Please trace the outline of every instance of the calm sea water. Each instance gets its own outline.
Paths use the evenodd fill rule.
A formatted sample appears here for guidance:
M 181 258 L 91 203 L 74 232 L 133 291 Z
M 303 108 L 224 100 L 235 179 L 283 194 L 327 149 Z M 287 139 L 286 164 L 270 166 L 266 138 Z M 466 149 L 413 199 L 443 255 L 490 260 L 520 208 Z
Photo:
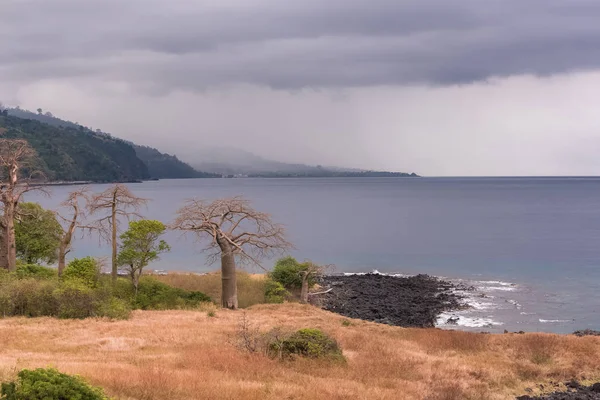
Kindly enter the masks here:
M 296 246 L 293 256 L 325 264 L 335 264 L 339 272 L 377 271 L 403 274 L 426 273 L 463 281 L 478 288 L 471 300 L 475 308 L 467 312 L 458 313 L 459 325 L 469 329 L 496 331 L 509 330 L 568 332 L 584 328 L 600 329 L 600 178 L 424 178 L 416 179 L 380 178 L 346 178 L 342 179 L 234 179 L 168 180 L 131 184 L 130 188 L 138 195 L 152 200 L 145 212 L 146 217 L 169 222 L 185 199 L 195 197 L 209 199 L 240 194 L 251 200 L 257 209 L 271 213 L 275 220 L 286 225 L 290 239 Z M 214 270 L 217 266 L 208 266 L 196 242 L 173 232 L 167 236 L 173 250 L 152 267 L 200 272 Z M 74 255 L 108 256 L 109 247 L 99 247 L 96 239 L 86 238 L 76 241 Z M 73 187 L 55 187 L 51 198 L 29 197 L 47 207 L 55 207 Z M 104 185 L 93 185 L 92 190 L 104 190 Z M 447 316 L 439 320 L 442 327 Z

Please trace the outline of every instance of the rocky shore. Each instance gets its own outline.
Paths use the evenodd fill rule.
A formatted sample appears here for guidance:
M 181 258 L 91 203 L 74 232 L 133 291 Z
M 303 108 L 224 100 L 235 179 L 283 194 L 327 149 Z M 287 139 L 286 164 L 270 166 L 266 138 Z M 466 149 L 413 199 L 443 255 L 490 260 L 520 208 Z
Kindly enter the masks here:
M 600 400 L 600 383 L 596 383 L 590 386 L 584 386 L 575 381 L 565 383 L 567 391 L 559 391 L 546 395 L 534 397 L 528 395 L 517 397 L 517 400 Z
M 312 301 L 324 309 L 349 317 L 404 327 L 433 327 L 437 318 L 442 312 L 460 309 L 466 306 L 461 296 L 455 293 L 457 287 L 449 282 L 426 275 L 419 275 L 407 277 L 398 277 L 372 273 L 373 274 L 333 276 L 323 277 L 320 283 L 326 293 L 312 296 Z

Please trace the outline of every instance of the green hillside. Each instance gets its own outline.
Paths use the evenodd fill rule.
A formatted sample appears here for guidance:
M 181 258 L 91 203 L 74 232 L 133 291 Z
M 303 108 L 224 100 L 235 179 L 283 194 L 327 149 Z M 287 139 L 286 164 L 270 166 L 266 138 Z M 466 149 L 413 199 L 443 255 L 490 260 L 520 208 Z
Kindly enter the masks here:
M 148 172 L 144 177 L 134 179 L 145 179 L 149 178 L 164 179 L 203 178 L 209 178 L 220 177 L 220 175 L 198 171 L 175 156 L 163 153 L 154 148 L 135 144 L 128 141 L 112 139 L 129 145 L 135 150 L 135 157 L 139 159 L 146 165 Z M 103 138 L 111 138 L 111 135 L 98 129 L 94 130 L 90 127 L 83 126 L 76 122 L 60 119 L 48 112 L 42 113 L 40 109 L 37 113 L 19 108 L 8 108 L 7 113 L 11 116 L 38 121 L 55 127 L 67 130 L 72 129 L 76 132 L 83 133 L 92 136 Z
M 137 157 L 141 159 L 147 166 L 151 177 L 160 179 L 179 178 L 210 178 L 219 177 L 222 175 L 202 172 L 196 170 L 186 163 L 180 160 L 175 156 L 159 152 L 158 150 L 147 146 L 134 145 Z
M 126 142 L 101 134 L 97 134 L 83 127 L 58 127 L 30 119 L 25 119 L 3 114 L 0 118 L 0 127 L 1 137 L 26 139 L 37 152 L 40 157 L 40 165 L 46 174 L 49 180 L 60 181 L 72 181 L 119 182 L 146 179 L 150 177 L 147 166 L 137 157 L 133 146 Z

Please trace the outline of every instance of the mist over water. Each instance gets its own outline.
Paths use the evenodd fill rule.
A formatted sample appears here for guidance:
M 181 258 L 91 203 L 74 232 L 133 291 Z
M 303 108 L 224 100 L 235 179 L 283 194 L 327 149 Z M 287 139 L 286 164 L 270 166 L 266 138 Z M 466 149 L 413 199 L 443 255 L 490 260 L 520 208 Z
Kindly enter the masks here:
M 565 332 L 586 328 L 600 329 L 600 178 L 466 178 L 374 179 L 347 178 L 343 179 L 221 179 L 156 181 L 129 185 L 134 193 L 152 200 L 143 215 L 169 223 L 186 198 L 196 197 L 210 200 L 221 197 L 242 195 L 251 200 L 257 209 L 270 213 L 276 221 L 286 225 L 290 239 L 297 248 L 291 253 L 299 259 L 310 259 L 318 263 L 335 264 L 338 272 L 378 271 L 405 274 L 425 273 L 460 280 L 476 287 L 479 304 L 461 316 L 464 327 L 480 330 L 535 330 Z M 202 272 L 217 269 L 218 265 L 208 266 L 199 246 L 192 237 L 186 239 L 176 232 L 170 232 L 166 238 L 173 250 L 149 268 Z M 110 256 L 110 247 L 98 245 L 98 239 L 87 237 L 74 242 L 75 250 L 70 256 Z M 27 200 L 40 202 L 44 207 L 55 208 L 73 188 L 65 186 L 52 188 L 52 197 L 30 196 Z M 105 185 L 91 185 L 94 191 L 105 190 Z M 266 260 L 264 266 L 270 269 L 272 261 Z

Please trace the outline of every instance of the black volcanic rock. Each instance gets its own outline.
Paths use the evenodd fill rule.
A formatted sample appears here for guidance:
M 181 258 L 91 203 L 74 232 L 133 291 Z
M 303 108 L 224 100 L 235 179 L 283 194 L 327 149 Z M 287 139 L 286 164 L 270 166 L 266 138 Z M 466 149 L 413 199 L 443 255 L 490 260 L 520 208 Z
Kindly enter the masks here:
M 439 314 L 445 311 L 460 309 L 464 307 L 460 296 L 454 293 L 455 288 L 451 283 L 426 275 L 420 275 L 408 277 L 397 277 L 378 274 L 366 274 L 364 275 L 332 276 L 323 277 L 321 285 L 332 289 L 329 293 L 313 296 L 316 303 L 325 309 L 348 317 L 405 327 L 433 327 Z

